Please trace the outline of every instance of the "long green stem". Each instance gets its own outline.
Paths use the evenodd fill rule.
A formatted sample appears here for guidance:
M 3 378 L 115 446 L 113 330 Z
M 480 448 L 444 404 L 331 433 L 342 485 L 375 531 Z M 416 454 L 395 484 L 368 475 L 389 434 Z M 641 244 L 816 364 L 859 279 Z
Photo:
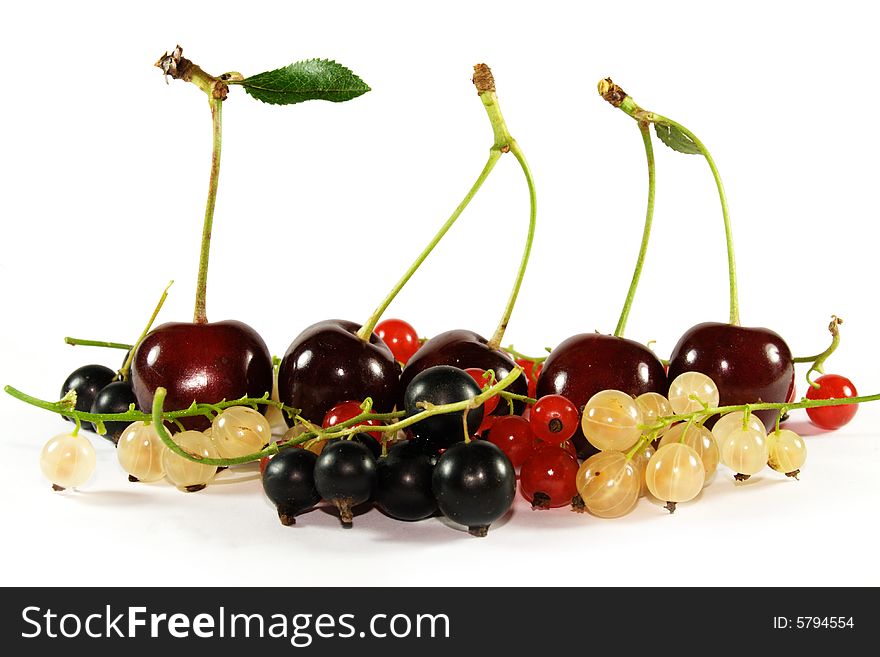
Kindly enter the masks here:
M 149 332 L 168 295 L 168 291 L 175 281 L 171 280 L 165 288 L 153 312 L 141 334 L 133 347 L 131 348 L 119 373 L 122 380 L 127 380 L 130 368 L 136 351 L 135 347 L 139 346 Z
M 113 349 L 128 350 L 132 349 L 134 345 L 122 343 L 82 339 L 70 337 L 65 337 L 64 340 L 66 344 L 76 346 L 87 346 L 107 348 Z
M 703 143 L 688 129 L 675 121 L 654 113 L 649 113 L 653 118 L 652 122 L 667 125 L 677 129 L 691 139 L 697 148 L 707 161 L 716 184 L 722 211 L 727 249 L 729 288 L 729 323 L 733 325 L 740 325 L 737 278 L 733 238 L 728 206 L 724 189 L 720 174 L 710 153 Z
M 649 126 L 646 122 L 639 122 L 638 126 L 643 140 L 647 160 L 648 176 L 648 194 L 646 215 L 640 249 L 625 303 L 621 312 L 617 326 L 614 333 L 615 337 L 623 337 L 626 325 L 639 282 L 649 243 L 654 211 L 656 182 L 656 171 L 653 147 Z
M 458 218 L 474 197 L 490 174 L 502 153 L 493 149 L 490 153 L 489 157 L 480 174 L 466 195 L 447 220 L 421 253 L 411 265 L 399 281 L 395 285 L 358 332 L 358 336 L 367 342 L 375 327 L 388 307 L 440 241 L 454 224 Z
M 213 145 L 208 194 L 204 218 L 194 312 L 194 322 L 200 324 L 207 323 L 206 306 L 206 294 L 210 247 L 214 214 L 219 180 L 221 150 L 222 144 L 222 99 L 209 95 L 212 118 L 212 125 Z
M 519 163 L 525 177 L 528 188 L 530 207 L 528 231 L 520 263 L 511 293 L 498 326 L 487 346 L 491 349 L 498 349 L 501 344 L 516 302 L 527 267 L 529 260 L 536 226 L 537 204 L 536 191 L 532 175 L 523 153 L 516 141 L 511 139 L 509 145 L 509 149 Z

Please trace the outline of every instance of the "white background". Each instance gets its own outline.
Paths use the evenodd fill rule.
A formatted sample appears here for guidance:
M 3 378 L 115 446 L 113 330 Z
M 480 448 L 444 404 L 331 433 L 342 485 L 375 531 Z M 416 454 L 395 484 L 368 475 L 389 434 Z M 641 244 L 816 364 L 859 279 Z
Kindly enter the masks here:
M 374 91 L 349 103 L 266 107 L 233 88 L 224 110 L 225 138 L 208 301 L 210 319 L 237 318 L 254 326 L 279 356 L 301 328 L 331 316 L 363 321 L 466 192 L 492 144 L 487 119 L 470 82 L 473 63 L 491 64 L 508 125 L 529 158 L 539 189 L 539 222 L 532 260 L 505 342 L 536 354 L 577 331 L 613 331 L 638 247 L 646 193 L 644 155 L 635 123 L 599 99 L 595 82 L 610 74 L 642 105 L 689 125 L 712 150 L 726 183 L 736 237 L 744 324 L 773 327 L 800 356 L 824 350 L 830 313 L 844 317 L 843 342 L 827 369 L 850 375 L 862 393 L 880 392 L 876 259 L 878 169 L 876 23 L 857 3 L 740 3 L 726 10 L 699 3 L 488 3 L 442 3 L 201 3 L 17 3 L 6 8 L 0 26 L 3 68 L 0 173 L 2 223 L 0 381 L 52 400 L 69 371 L 91 361 L 117 367 L 120 353 L 63 345 L 64 335 L 132 342 L 169 279 L 176 279 L 161 320 L 190 318 L 210 151 L 210 123 L 206 100 L 192 85 L 165 83 L 152 62 L 177 43 L 208 72 L 257 72 L 309 57 L 333 57 L 361 74 Z M 610 584 L 880 584 L 876 555 L 880 406 L 865 405 L 846 430 L 808 437 L 809 458 L 799 483 L 767 471 L 738 487 L 722 471 L 698 499 L 671 515 L 646 500 L 624 519 L 604 520 L 563 511 L 533 512 L 519 499 L 512 516 L 479 541 L 436 520 L 410 525 L 370 512 L 344 532 L 329 513 L 310 512 L 293 529 L 281 527 L 255 479 L 186 496 L 165 485 L 128 485 L 110 445 L 96 438 L 98 473 L 80 493 L 53 495 L 36 464 L 42 443 L 69 425 L 4 395 L 0 401 L 3 453 L 2 584 Z M 654 239 L 627 333 L 667 356 L 682 331 L 699 321 L 727 319 L 726 264 L 718 200 L 704 160 L 676 154 L 657 143 L 658 185 Z M 428 336 L 453 327 L 492 333 L 506 299 L 526 228 L 527 196 L 521 173 L 508 155 L 444 242 L 390 309 Z

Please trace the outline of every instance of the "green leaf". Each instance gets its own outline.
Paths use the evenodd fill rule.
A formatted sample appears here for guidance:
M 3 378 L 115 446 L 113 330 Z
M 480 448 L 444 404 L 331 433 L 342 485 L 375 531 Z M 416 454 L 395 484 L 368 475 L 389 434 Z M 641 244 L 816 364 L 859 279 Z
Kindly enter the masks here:
M 370 91 L 370 87 L 348 68 L 333 61 L 316 59 L 293 63 L 285 67 L 255 75 L 233 83 L 243 86 L 248 94 L 265 103 L 282 105 L 299 103 L 310 100 L 325 100 L 333 102 L 342 102 L 350 100 Z
M 686 154 L 700 154 L 700 151 L 692 139 L 679 129 L 669 125 L 655 123 L 654 125 L 657 136 L 666 146 L 678 152 Z

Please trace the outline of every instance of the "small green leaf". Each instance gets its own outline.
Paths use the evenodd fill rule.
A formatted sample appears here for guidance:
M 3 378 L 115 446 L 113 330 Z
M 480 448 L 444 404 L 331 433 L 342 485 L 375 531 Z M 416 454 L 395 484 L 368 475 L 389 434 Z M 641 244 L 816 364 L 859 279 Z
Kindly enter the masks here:
M 654 125 L 657 136 L 666 146 L 678 152 L 686 154 L 700 154 L 700 150 L 696 145 L 693 140 L 679 129 L 669 125 L 655 123 Z
M 258 74 L 233 83 L 243 86 L 248 94 L 265 103 L 282 105 L 299 103 L 310 100 L 325 100 L 333 102 L 342 102 L 350 100 L 370 91 L 370 87 L 348 68 L 333 61 L 316 59 L 298 62 L 279 69 Z

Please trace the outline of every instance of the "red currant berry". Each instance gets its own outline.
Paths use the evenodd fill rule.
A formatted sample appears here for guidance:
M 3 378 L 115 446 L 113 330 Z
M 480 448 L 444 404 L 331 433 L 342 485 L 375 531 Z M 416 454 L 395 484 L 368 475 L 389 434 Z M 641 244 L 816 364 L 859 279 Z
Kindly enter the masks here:
M 569 453 L 574 457 L 577 457 L 577 450 L 573 443 L 569 440 L 557 445 L 565 451 Z M 537 450 L 543 446 L 550 444 L 555 446 L 555 442 L 547 443 L 536 438 L 533 444 L 533 449 Z
M 399 319 L 387 319 L 376 325 L 374 333 L 386 343 L 396 360 L 405 365 L 421 346 L 416 330 L 408 323 Z
M 536 397 L 536 389 L 538 377 L 539 377 L 543 368 L 543 363 L 539 363 L 523 358 L 517 358 L 515 359 L 516 364 L 524 370 L 528 383 L 528 396 L 532 397 Z
M 533 509 L 545 509 L 565 506 L 570 504 L 577 493 L 576 478 L 579 467 L 578 460 L 568 452 L 556 445 L 544 445 L 530 455 L 523 464 L 520 475 L 520 490 L 523 497 L 531 503 Z
M 558 444 L 568 440 L 573 436 L 580 423 L 580 417 L 577 409 L 566 397 L 556 394 L 551 394 L 540 398 L 532 408 L 529 420 L 532 430 L 537 438 L 547 443 Z
M 323 420 L 322 424 L 322 428 L 329 428 L 347 421 L 363 413 L 360 402 L 356 401 L 345 401 L 335 405 L 328 411 Z M 382 426 L 382 421 L 371 419 L 358 423 L 358 426 Z M 369 432 L 367 433 L 381 443 L 383 432 Z
M 842 399 L 858 396 L 856 389 L 850 380 L 840 375 L 834 374 L 825 374 L 814 380 L 820 387 L 809 386 L 806 396 L 809 400 L 832 399 Z M 838 429 L 851 421 L 855 415 L 858 408 L 858 404 L 849 404 L 847 405 L 807 408 L 807 413 L 811 422 L 821 428 L 828 430 Z
M 490 383 L 489 379 L 484 377 L 486 371 L 480 368 L 466 368 L 465 370 L 475 381 L 480 388 L 483 389 Z M 499 396 L 495 395 L 489 399 L 483 404 L 484 410 L 484 419 L 497 408 L 499 401 Z
M 535 440 L 534 435 L 528 421 L 519 416 L 510 415 L 506 416 L 498 416 L 488 434 L 487 440 L 501 449 L 508 457 L 517 471 L 533 452 Z

